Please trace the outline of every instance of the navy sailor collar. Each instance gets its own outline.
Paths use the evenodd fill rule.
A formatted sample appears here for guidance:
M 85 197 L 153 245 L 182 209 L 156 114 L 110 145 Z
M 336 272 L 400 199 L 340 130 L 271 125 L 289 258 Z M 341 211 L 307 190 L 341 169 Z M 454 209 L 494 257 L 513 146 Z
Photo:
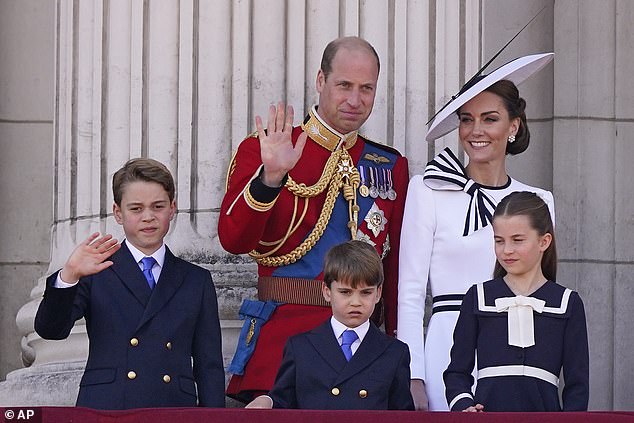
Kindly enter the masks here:
M 549 280 L 527 297 L 541 299 L 546 302 L 543 312 L 555 315 L 566 315 L 568 311 L 570 302 L 570 298 L 573 291 L 560 285 L 555 282 Z M 502 278 L 497 278 L 487 282 L 476 284 L 477 306 L 477 310 L 481 312 L 489 312 L 498 313 L 495 304 L 497 298 L 516 296 L 506 284 Z

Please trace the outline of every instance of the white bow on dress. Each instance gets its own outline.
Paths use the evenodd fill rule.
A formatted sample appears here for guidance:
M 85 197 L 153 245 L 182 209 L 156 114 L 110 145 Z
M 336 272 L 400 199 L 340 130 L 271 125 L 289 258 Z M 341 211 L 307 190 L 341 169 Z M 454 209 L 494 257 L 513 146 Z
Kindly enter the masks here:
M 520 347 L 529 347 L 535 345 L 534 334 L 534 326 L 533 311 L 540 313 L 544 310 L 545 301 L 536 298 L 519 295 L 514 297 L 496 298 L 495 303 L 497 313 L 508 312 L 508 344 Z

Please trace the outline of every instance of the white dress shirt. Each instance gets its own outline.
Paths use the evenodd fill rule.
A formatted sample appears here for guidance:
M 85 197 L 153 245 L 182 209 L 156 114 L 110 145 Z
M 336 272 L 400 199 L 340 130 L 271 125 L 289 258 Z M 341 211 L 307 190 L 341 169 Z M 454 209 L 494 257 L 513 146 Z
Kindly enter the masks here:
M 150 255 L 150 256 L 154 258 L 156 262 L 152 269 L 152 273 L 157 284 L 158 284 L 160 275 L 165 261 L 166 245 L 163 243 L 160 248 Z M 149 257 L 135 247 L 130 243 L 126 243 L 126 244 L 134 259 L 137 263 L 140 269 L 143 270 L 143 265 L 140 261 L 145 257 Z M 55 288 L 68 288 L 74 286 L 78 281 L 69 282 L 62 280 L 60 271 L 54 285 Z
M 342 336 L 343 332 L 347 330 L 351 330 L 357 333 L 358 339 L 353 342 L 351 346 L 352 355 L 354 355 L 367 333 L 369 329 L 370 322 L 367 320 L 362 324 L 354 328 L 350 328 L 339 322 L 333 315 L 330 322 L 335 336 L 340 346 L 342 345 Z

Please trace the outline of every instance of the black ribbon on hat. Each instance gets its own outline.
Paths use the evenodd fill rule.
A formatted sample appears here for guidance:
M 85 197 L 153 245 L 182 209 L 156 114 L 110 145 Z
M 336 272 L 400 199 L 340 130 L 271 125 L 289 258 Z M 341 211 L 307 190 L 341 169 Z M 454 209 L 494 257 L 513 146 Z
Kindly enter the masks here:
M 493 198 L 482 190 L 482 186 L 468 177 L 465 169 L 463 165 L 449 148 L 445 148 L 442 152 L 437 155 L 434 159 L 427 164 L 423 176 L 426 185 L 435 190 L 461 190 L 471 196 L 464 225 L 463 236 L 467 236 L 474 232 L 491 224 L 494 211 L 497 204 Z
M 501 47 L 495 55 L 486 63 L 465 83 L 457 94 L 452 96 L 450 100 L 427 121 L 426 125 L 430 124 L 436 116 L 464 92 L 468 89 L 474 85 L 484 77 L 483 72 L 502 52 L 529 24 L 537 18 L 546 7 L 545 5 L 541 10 L 522 27 L 505 45 Z

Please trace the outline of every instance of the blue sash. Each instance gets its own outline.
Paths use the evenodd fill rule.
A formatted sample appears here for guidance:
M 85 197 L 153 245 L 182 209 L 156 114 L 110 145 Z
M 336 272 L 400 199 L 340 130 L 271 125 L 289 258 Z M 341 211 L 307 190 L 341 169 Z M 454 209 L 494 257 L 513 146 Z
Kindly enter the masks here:
M 315 279 L 322 272 L 325 255 L 330 248 L 351 239 L 348 223 L 348 203 L 341 194 L 337 198 L 330 220 L 322 236 L 312 249 L 298 261 L 292 264 L 276 268 L 272 275 L 278 277 L 289 277 Z M 357 166 L 372 167 L 379 169 L 392 169 L 398 159 L 397 155 L 366 142 Z M 375 200 L 370 197 L 363 197 L 357 194 L 357 203 L 359 207 L 359 222 L 363 221 Z M 388 163 L 377 163 L 365 158 L 366 154 L 374 154 L 390 159 Z
M 270 318 L 278 304 L 272 301 L 267 302 L 252 300 L 244 300 L 239 312 L 240 317 L 244 322 L 239 338 L 234 356 L 230 365 L 227 370 L 230 374 L 243 375 L 245 367 L 253 353 L 258 340 L 261 328 Z

